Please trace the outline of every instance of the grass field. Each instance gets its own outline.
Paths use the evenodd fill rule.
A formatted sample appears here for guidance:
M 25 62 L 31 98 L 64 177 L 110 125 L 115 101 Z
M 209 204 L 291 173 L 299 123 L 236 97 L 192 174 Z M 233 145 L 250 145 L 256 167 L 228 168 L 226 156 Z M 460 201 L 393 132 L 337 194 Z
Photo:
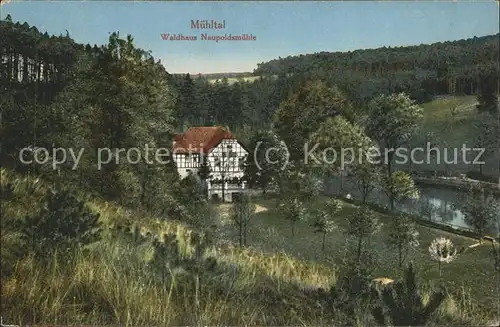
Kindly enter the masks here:
M 473 125 L 477 116 L 477 112 L 475 107 L 477 100 L 475 96 L 442 96 L 423 104 L 424 116 L 420 134 L 431 133 L 435 136 L 431 141 L 437 143 L 439 148 L 444 149 L 446 144 L 449 149 L 458 148 L 459 158 L 460 160 L 455 164 L 448 165 L 449 172 L 457 174 L 473 170 L 479 171 L 479 167 L 464 163 L 462 159 L 461 151 L 462 145 L 466 144 L 470 148 L 476 147 L 474 140 L 477 132 L 473 130 Z M 483 173 L 494 176 L 500 176 L 498 169 L 498 162 L 500 159 L 500 148 L 499 151 L 484 160 L 486 163 L 483 167 Z M 440 164 L 434 162 L 430 165 L 425 164 L 419 165 L 415 165 L 414 169 L 432 170 L 445 171 L 446 167 L 442 159 Z M 413 143 L 416 146 L 424 146 L 425 142 L 423 139 Z M 448 155 L 450 159 L 453 157 L 453 152 L 449 150 Z M 471 154 L 469 161 L 474 159 L 475 154 Z
M 153 247 L 150 240 L 138 246 L 115 238 L 105 233 L 101 241 L 60 260 L 55 259 L 48 264 L 39 263 L 31 257 L 17 257 L 23 246 L 13 232 L 2 232 L 2 269 L 10 267 L 13 271 L 8 276 L 2 275 L 1 301 L 3 321 L 8 324 L 78 324 L 134 326 L 147 325 L 329 325 L 338 318 L 333 310 L 317 305 L 316 298 L 307 293 L 320 287 L 326 289 L 334 284 L 338 278 L 335 266 L 343 257 L 347 238 L 339 230 L 328 236 L 326 251 L 322 254 L 320 236 L 313 233 L 306 222 L 298 223 L 295 238 L 291 238 L 290 225 L 275 209 L 275 201 L 258 199 L 258 211 L 251 223 L 248 248 L 240 248 L 234 244 L 236 231 L 227 216 L 230 205 L 222 205 L 217 208 L 220 213 L 218 242 L 206 253 L 215 257 L 218 263 L 216 271 L 197 278 L 190 274 L 184 275 L 165 269 L 162 278 L 150 267 Z M 452 264 L 444 266 L 441 280 L 437 272 L 437 265 L 428 258 L 426 249 L 430 240 L 439 235 L 449 236 L 457 246 L 468 246 L 474 244 L 473 240 L 420 227 L 422 244 L 415 258 L 422 282 L 438 283 L 442 281 L 453 293 L 439 310 L 438 323 L 478 325 L 497 316 L 497 288 L 499 280 L 494 274 L 488 246 L 484 245 L 468 249 Z M 191 256 L 193 249 L 188 243 L 193 230 L 180 222 L 167 220 L 131 210 L 126 210 L 114 204 L 84 197 L 88 206 L 99 215 L 104 228 L 128 221 L 138 226 L 143 234 L 150 233 L 151 237 L 160 237 L 166 233 L 176 233 L 180 251 L 185 256 Z M 38 212 L 47 186 L 36 178 L 19 177 L 2 169 L 2 185 L 15 184 L 13 197 L 2 204 L 2 216 L 19 218 Z M 387 249 L 383 242 L 391 217 L 379 216 L 386 225 L 380 234 L 372 239 L 370 246 L 378 250 L 381 262 L 376 276 L 397 279 L 400 275 L 394 251 Z M 353 211 L 353 207 L 348 205 L 336 221 L 340 227 L 345 225 L 345 216 Z M 314 206 L 320 206 L 325 202 L 322 197 Z
M 494 265 L 493 258 L 491 254 L 491 245 L 486 243 L 480 246 L 469 247 L 476 244 L 475 240 L 418 225 L 418 230 L 420 234 L 420 246 L 413 258 L 422 279 L 431 283 L 442 283 L 447 286 L 449 290 L 457 294 L 463 291 L 470 292 L 477 305 L 494 317 L 499 311 L 498 295 L 500 290 L 500 279 L 493 269 Z M 353 212 L 355 208 L 347 203 L 336 222 L 340 228 L 327 236 L 325 252 L 321 251 L 321 235 L 315 234 L 307 221 L 297 222 L 295 238 L 292 238 L 290 223 L 275 210 L 275 201 L 258 199 L 257 203 L 260 209 L 253 221 L 249 235 L 249 245 L 268 253 L 283 252 L 304 261 L 321 263 L 333 267 L 341 261 L 345 254 L 347 242 L 347 238 L 342 230 L 346 223 L 345 217 Z M 376 275 L 381 278 L 397 279 L 402 275 L 397 263 L 397 252 L 387 246 L 385 242 L 393 217 L 378 215 L 383 225 L 380 233 L 374 236 L 368 246 L 376 251 L 379 260 Z M 431 260 L 428 251 L 428 246 L 433 239 L 440 236 L 444 236 L 450 238 L 458 248 L 465 247 L 465 252 L 458 256 L 457 260 L 442 267 L 442 277 L 439 276 L 437 263 Z M 314 205 L 318 207 L 322 206 L 326 198 L 322 198 Z M 231 236 L 236 241 L 236 233 Z
M 261 77 L 259 76 L 250 76 L 248 77 L 243 77 L 227 78 L 228 82 L 230 85 L 235 83 L 238 82 L 252 82 Z M 211 83 L 215 83 L 218 81 L 222 81 L 222 79 L 210 79 L 209 82 Z

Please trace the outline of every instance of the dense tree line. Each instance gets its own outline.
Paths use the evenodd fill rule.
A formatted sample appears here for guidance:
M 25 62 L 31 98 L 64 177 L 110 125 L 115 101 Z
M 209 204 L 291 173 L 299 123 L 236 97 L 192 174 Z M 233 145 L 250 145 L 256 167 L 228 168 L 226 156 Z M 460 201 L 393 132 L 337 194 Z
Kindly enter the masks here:
M 280 103 L 285 100 L 293 88 L 299 85 L 303 79 L 299 76 L 295 78 L 283 75 L 276 77 L 262 77 L 254 81 L 238 81 L 230 83 L 227 78 L 212 81 L 204 77 L 193 77 L 188 74 L 183 76 L 173 76 L 173 84 L 179 94 L 176 110 L 176 124 L 181 130 L 190 126 L 219 125 L 227 126 L 233 131 L 267 129 L 271 127 L 271 120 Z
M 485 87 L 490 77 L 498 75 L 499 45 L 499 34 L 495 35 L 443 42 L 427 45 L 396 47 L 391 47 L 343 52 L 325 52 L 281 58 L 258 64 L 254 74 L 259 75 L 265 75 L 308 73 L 345 86 L 354 86 L 351 93 L 362 97 L 371 95 L 378 92 L 394 93 L 405 92 L 420 100 L 424 100 L 432 96 L 442 94 L 476 94 L 480 88 Z
M 41 175 L 56 185 L 73 186 L 109 200 L 136 207 L 141 206 L 147 211 L 167 214 L 179 210 L 174 192 L 179 179 L 172 160 L 166 163 L 156 161 L 154 151 L 160 147 L 170 148 L 177 93 L 171 82 L 171 77 L 160 62 L 155 60 L 149 52 L 135 47 L 131 35 L 123 39 L 117 32 L 110 35 L 108 44 L 100 46 L 83 45 L 75 43 L 69 36 L 51 37 L 41 33 L 27 24 L 13 23 L 9 17 L 0 24 L 1 48 L 2 149 L 1 165 L 20 173 Z M 44 147 L 52 158 L 56 148 L 73 149 L 75 153 L 83 152 L 77 163 L 70 157 L 55 168 L 50 160 L 45 164 L 23 164 L 19 158 L 20 150 L 30 146 L 33 151 L 23 152 L 23 160 L 33 160 L 35 153 L 39 159 L 45 156 L 36 150 Z M 136 163 L 131 163 L 124 153 L 117 150 L 137 148 L 129 157 Z M 146 146 L 150 149 L 149 160 L 152 164 L 146 162 Z M 105 164 L 98 168 L 99 154 Z M 61 161 L 62 150 L 54 156 Z
M 48 103 L 52 100 L 56 93 L 64 87 L 66 81 L 71 77 L 73 64 L 84 46 L 74 42 L 68 35 L 62 36 L 50 36 L 46 33 L 39 32 L 37 28 L 26 23 L 22 24 L 18 22 L 13 23 L 9 14 L 6 19 L 0 22 L 0 56 L 1 60 L 0 77 L 3 87 L 1 91 L 3 96 L 7 90 L 16 102 L 31 101 L 36 98 L 40 102 Z

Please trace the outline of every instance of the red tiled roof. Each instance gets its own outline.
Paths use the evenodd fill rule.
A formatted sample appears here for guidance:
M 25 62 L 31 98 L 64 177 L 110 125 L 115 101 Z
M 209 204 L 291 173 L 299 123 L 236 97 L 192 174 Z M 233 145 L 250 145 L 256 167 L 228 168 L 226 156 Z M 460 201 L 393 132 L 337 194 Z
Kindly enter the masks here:
M 194 127 L 190 128 L 184 133 L 174 135 L 174 147 L 173 152 L 178 154 L 185 153 L 203 153 L 207 154 L 212 148 L 216 146 L 224 139 L 235 139 L 230 132 L 220 125 L 216 127 Z

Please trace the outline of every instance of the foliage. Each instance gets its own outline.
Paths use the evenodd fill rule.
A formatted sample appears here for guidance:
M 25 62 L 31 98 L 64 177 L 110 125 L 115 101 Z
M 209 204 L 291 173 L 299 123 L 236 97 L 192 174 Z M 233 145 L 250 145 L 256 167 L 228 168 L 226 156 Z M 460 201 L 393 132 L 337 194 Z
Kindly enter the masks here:
M 418 248 L 419 244 L 419 234 L 415 227 L 414 222 L 409 218 L 405 216 L 401 216 L 394 219 L 389 233 L 388 244 L 394 247 L 398 250 L 398 263 L 401 268 L 407 256 L 409 251 Z
M 344 203 L 340 200 L 334 198 L 330 198 L 326 203 L 325 207 L 326 211 L 330 216 L 335 217 L 339 215 L 344 206 Z
M 357 259 L 356 256 L 347 256 L 344 261 L 342 266 L 344 268 L 340 277 L 331 289 L 329 294 L 332 300 L 334 307 L 344 314 L 345 318 L 344 324 L 355 325 L 367 325 L 368 323 L 366 315 L 376 306 L 378 298 L 378 292 L 375 286 L 372 282 L 372 278 L 375 262 L 374 257 L 372 252 L 363 251 L 362 256 L 362 260 Z
M 197 227 L 205 227 L 210 226 L 213 222 L 214 214 L 211 210 L 210 204 L 208 202 L 203 185 L 198 176 L 192 173 L 190 173 L 176 185 L 174 193 L 174 200 L 181 210 L 178 213 L 175 218 L 183 220 Z
M 382 290 L 381 299 L 383 303 L 372 311 L 378 325 L 384 325 L 390 324 L 396 326 L 423 326 L 430 320 L 431 316 L 440 306 L 446 297 L 444 290 L 439 290 L 432 292 L 428 301 L 425 301 L 421 294 L 415 270 L 411 262 L 405 272 L 404 280 L 396 282 Z
M 470 187 L 466 195 L 462 198 L 460 202 L 454 205 L 459 208 L 464 215 L 465 222 L 475 230 L 477 234 L 480 244 L 488 229 L 495 221 L 499 211 L 500 211 L 500 207 L 497 200 L 490 194 L 485 194 L 485 190 L 480 187 Z
M 485 162 L 486 160 L 500 148 L 500 117 L 498 112 L 492 113 L 488 112 L 486 113 L 481 113 L 473 125 L 474 130 L 475 142 L 475 147 L 483 149 L 483 153 L 480 159 Z M 482 168 L 483 164 L 480 164 L 480 170 L 479 172 L 482 176 Z
M 319 210 L 314 214 L 313 219 L 314 219 L 312 225 L 315 233 L 322 233 L 322 251 L 326 250 L 325 249 L 325 243 L 326 235 L 336 229 L 337 227 L 333 220 L 331 218 L 331 213 L 323 210 Z
M 318 165 L 324 168 L 328 173 L 336 172 L 339 168 L 343 170 L 347 167 L 368 163 L 369 159 L 367 157 L 368 151 L 375 146 L 371 139 L 367 137 L 361 127 L 352 123 L 344 117 L 340 116 L 336 116 L 327 119 L 319 125 L 319 127 L 311 136 L 311 144 L 304 153 L 312 152 L 313 156 L 303 158 L 312 161 L 312 165 Z
M 198 170 L 198 175 L 202 181 L 205 181 L 211 178 L 212 177 L 211 172 L 211 168 L 208 162 L 208 158 L 205 156 L 203 156 L 202 161 L 202 162 L 199 169 Z
M 362 198 L 362 204 L 365 204 L 367 199 L 368 195 L 376 189 L 381 183 L 382 179 L 382 175 L 380 167 L 366 161 L 361 164 L 354 166 L 353 173 L 356 177 L 356 183 L 357 187 L 361 194 Z
M 419 192 L 415 185 L 413 180 L 411 176 L 406 173 L 402 171 L 394 171 L 390 176 L 386 176 L 383 180 L 383 190 L 390 200 L 391 210 L 394 210 L 394 206 L 395 202 L 400 201 L 407 199 L 415 199 L 419 197 Z
M 477 96 L 478 101 L 478 105 L 476 107 L 479 112 L 487 112 L 494 115 L 498 113 L 499 109 L 498 96 L 497 97 L 498 88 L 497 90 L 498 82 L 498 74 L 489 71 L 483 73 L 480 78 L 479 83 L 479 92 Z
M 498 34 L 454 41 L 403 47 L 382 47 L 375 49 L 359 50 L 352 52 L 324 52 L 280 58 L 258 64 L 254 74 L 268 76 L 292 72 L 296 74 L 307 73 L 335 84 L 344 89 L 353 101 L 362 102 L 382 93 L 390 93 L 405 92 L 421 102 L 428 100 L 433 96 L 444 94 L 475 94 L 480 87 L 479 77 L 493 75 L 498 77 Z M 497 85 L 495 80 L 491 85 Z M 469 55 L 463 57 L 464 52 Z
M 439 274 L 441 277 L 441 263 L 450 263 L 456 259 L 457 254 L 457 250 L 453 243 L 450 239 L 444 237 L 440 237 L 433 240 L 430 245 L 428 249 L 432 260 L 437 261 L 439 265 Z
M 348 217 L 348 224 L 346 229 L 346 233 L 352 237 L 357 241 L 357 259 L 361 260 L 362 249 L 363 243 L 366 239 L 375 234 L 380 230 L 381 225 L 377 219 L 375 212 L 366 207 L 361 207 Z
M 392 160 L 396 150 L 408 142 L 410 138 L 415 132 L 423 116 L 423 109 L 404 93 L 399 94 L 381 95 L 370 101 L 368 105 L 368 114 L 366 130 L 368 135 L 374 140 L 378 141 L 380 148 L 384 150 L 384 162 L 387 166 L 387 172 L 390 177 L 392 170 Z
M 351 117 L 351 111 L 350 104 L 341 92 L 336 88 L 330 88 L 324 83 L 318 81 L 304 83 L 298 90 L 289 96 L 289 98 L 281 103 L 278 110 L 275 115 L 275 126 L 278 136 L 285 142 L 290 154 L 290 160 L 300 164 L 304 159 L 304 148 L 308 143 L 312 133 L 316 132 L 325 119 L 339 115 L 343 115 L 346 117 Z
M 322 186 L 321 177 L 314 170 L 307 167 L 301 167 L 304 169 L 297 168 L 297 166 L 290 162 L 280 173 L 276 184 L 277 191 L 281 198 L 296 197 L 305 205 L 309 205 L 319 194 Z
M 73 195 L 65 191 L 51 192 L 47 196 L 45 206 L 37 216 L 29 216 L 21 223 L 20 230 L 23 240 L 28 244 L 32 251 L 42 258 L 46 258 L 52 253 L 57 250 L 62 251 L 67 251 L 72 248 L 86 245 L 99 239 L 99 216 L 94 214 L 85 206 L 84 202 L 80 201 Z
M 281 171 L 286 168 L 288 157 L 288 153 L 286 147 L 272 131 L 258 131 L 251 137 L 249 146 L 250 152 L 244 163 L 245 178 L 251 188 L 257 187 L 262 188 L 264 193 L 265 193 L 272 183 L 276 183 Z
M 296 197 L 290 196 L 283 201 L 280 205 L 280 209 L 285 219 L 290 221 L 292 230 L 292 237 L 296 236 L 295 235 L 295 225 L 298 221 L 305 220 L 307 212 L 302 201 Z

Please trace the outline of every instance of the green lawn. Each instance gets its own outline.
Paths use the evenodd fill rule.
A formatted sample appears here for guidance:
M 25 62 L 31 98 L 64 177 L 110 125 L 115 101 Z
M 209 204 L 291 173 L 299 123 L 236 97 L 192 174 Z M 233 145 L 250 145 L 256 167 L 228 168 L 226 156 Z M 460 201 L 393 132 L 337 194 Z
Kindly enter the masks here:
M 453 291 L 458 292 L 463 288 L 471 293 L 472 297 L 485 310 L 497 310 L 498 291 L 500 287 L 498 275 L 493 268 L 493 260 L 491 254 L 491 245 L 487 243 L 473 248 L 467 248 L 477 242 L 472 239 L 424 227 L 418 226 L 421 238 L 420 247 L 413 257 L 420 273 L 421 278 L 432 283 L 441 281 Z M 355 208 L 347 203 L 341 214 L 336 220 L 340 229 L 327 236 L 325 254 L 321 250 L 321 238 L 319 234 L 315 234 L 307 221 L 297 222 L 295 238 L 292 238 L 290 223 L 281 216 L 275 209 L 275 201 L 258 199 L 256 204 L 268 210 L 258 212 L 249 231 L 249 245 L 269 253 L 282 252 L 303 260 L 319 262 L 329 265 L 340 262 L 345 252 L 347 238 L 341 230 L 346 224 L 346 216 L 352 213 Z M 378 214 L 383 226 L 379 234 L 373 237 L 368 246 L 376 250 L 380 261 L 375 276 L 397 279 L 400 273 L 397 262 L 397 253 L 385 244 L 392 217 Z M 439 276 L 437 263 L 431 260 L 428 254 L 428 247 L 431 241 L 438 236 L 444 236 L 450 238 L 458 248 L 465 246 L 466 251 L 462 254 L 452 263 L 443 265 L 441 279 Z M 321 206 L 325 198 L 321 198 L 314 206 Z M 235 241 L 237 236 L 234 232 L 230 235 Z

